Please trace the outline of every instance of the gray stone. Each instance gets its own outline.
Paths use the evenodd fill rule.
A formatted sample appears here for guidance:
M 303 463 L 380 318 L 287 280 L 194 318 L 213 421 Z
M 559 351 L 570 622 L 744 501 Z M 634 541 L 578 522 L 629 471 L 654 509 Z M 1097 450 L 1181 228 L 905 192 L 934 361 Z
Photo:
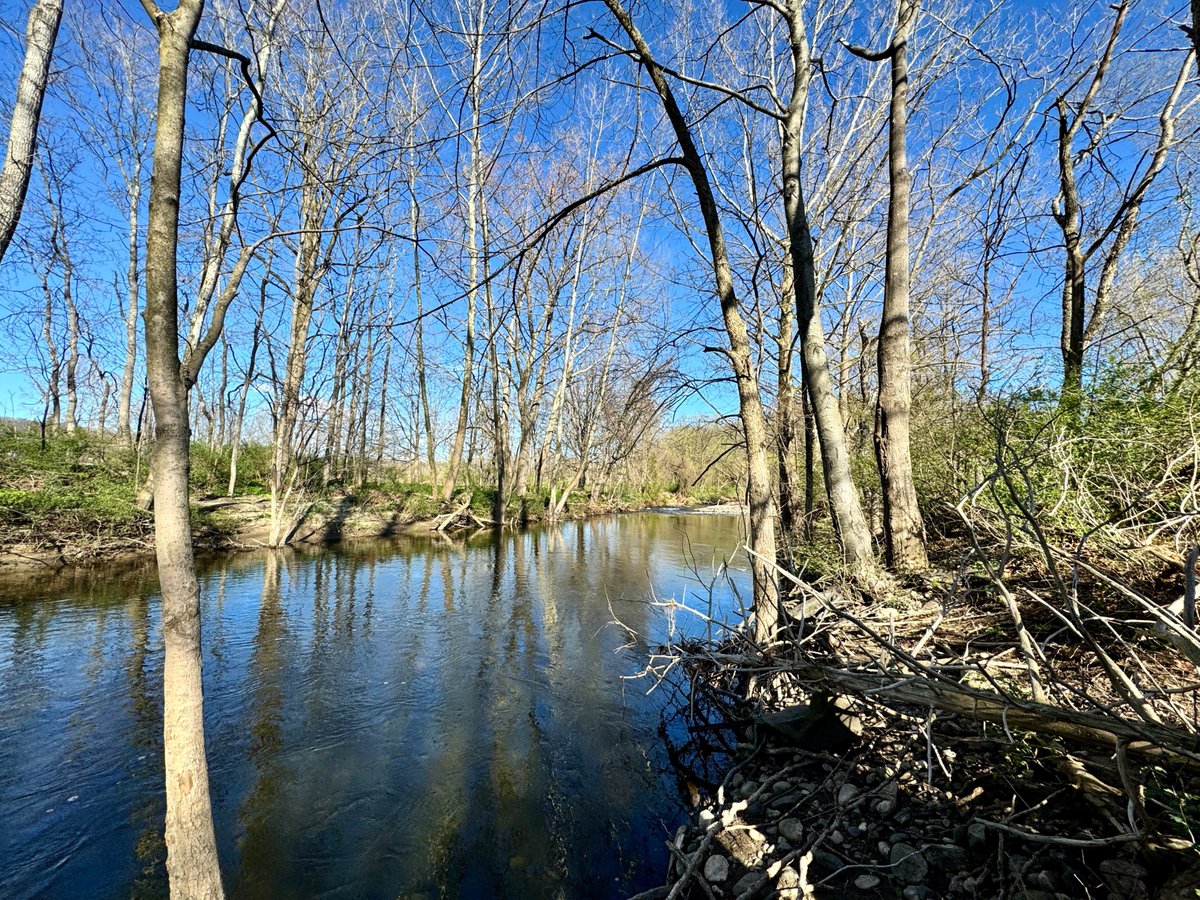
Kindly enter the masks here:
M 854 883 L 854 887 L 861 891 L 867 891 L 875 889 L 881 884 L 881 880 L 878 876 L 871 874 L 862 874 L 855 879 Z
M 975 822 L 969 825 L 967 830 L 968 840 L 971 846 L 976 847 L 983 846 L 987 841 L 987 828 L 983 823 Z
M 914 847 L 905 843 L 895 843 L 891 849 L 890 860 L 895 874 L 900 880 L 909 884 L 916 884 L 924 881 L 928 873 L 928 863 L 922 854 Z
M 778 826 L 780 835 L 794 846 L 799 846 L 803 840 L 804 831 L 802 823 L 798 820 L 793 818 L 787 818 L 780 821 Z
M 926 850 L 925 854 L 929 862 L 936 868 L 947 870 L 961 870 L 967 866 L 968 859 L 966 851 L 962 848 L 954 845 L 937 845 Z
M 723 883 L 728 878 L 729 870 L 728 862 L 725 857 L 719 854 L 714 854 L 707 859 L 704 866 L 703 873 L 705 880 L 711 884 L 716 884 Z
M 738 880 L 732 888 L 732 892 L 735 897 L 740 896 L 749 892 L 752 893 L 757 891 L 768 881 L 766 873 L 751 871 Z
M 895 801 L 888 799 L 879 799 L 874 805 L 873 810 L 877 816 L 884 817 L 892 813 L 895 807 Z
M 815 849 L 810 867 L 811 869 L 825 873 L 830 873 L 839 871 L 843 868 L 845 864 L 841 858 L 836 855 L 826 851 Z
M 771 801 L 769 805 L 772 810 L 779 811 L 786 810 L 798 805 L 804 798 L 805 795 L 799 791 L 788 791 L 790 792 L 777 797 Z
M 1032 873 L 1027 880 L 1030 885 L 1036 888 L 1053 891 L 1057 886 L 1057 880 L 1053 872 L 1049 870 L 1043 870 Z
M 837 794 L 837 802 L 839 806 L 847 805 L 854 801 L 860 793 L 858 788 L 854 784 L 847 783 L 842 785 Z
M 904 888 L 903 897 L 907 900 L 930 900 L 934 895 L 932 891 L 924 885 L 915 885 Z

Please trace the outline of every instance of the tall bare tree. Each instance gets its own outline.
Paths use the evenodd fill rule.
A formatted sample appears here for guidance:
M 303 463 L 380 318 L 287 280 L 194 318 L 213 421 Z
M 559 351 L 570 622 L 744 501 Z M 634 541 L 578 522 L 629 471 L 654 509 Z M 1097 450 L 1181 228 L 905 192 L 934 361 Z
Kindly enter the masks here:
M 698 199 L 708 241 L 716 290 L 729 343 L 727 356 L 736 381 L 748 469 L 747 496 L 750 513 L 750 548 L 753 553 L 755 636 L 761 641 L 770 641 L 779 624 L 779 594 L 775 568 L 777 548 L 775 531 L 777 511 L 770 458 L 771 440 L 761 400 L 758 378 L 750 338 L 734 284 L 724 231 L 705 162 L 662 66 L 656 60 L 650 47 L 620 0 L 605 0 L 605 4 L 633 45 L 637 59 L 649 77 L 666 113 L 680 150 L 680 163 L 689 175 Z
M 166 819 L 167 866 L 172 895 L 191 898 L 221 898 L 223 894 L 213 823 L 204 736 L 200 597 L 192 546 L 189 498 L 189 451 L 188 388 L 179 357 L 179 301 L 177 263 L 181 177 L 190 48 L 203 11 L 203 0 L 183 0 L 168 14 L 152 0 L 142 0 L 159 36 L 159 85 L 147 231 L 145 333 L 148 383 L 155 415 L 154 503 L 155 545 L 161 588 L 164 649 L 164 751 L 167 806 Z
M 912 36 L 918 8 L 918 0 L 898 0 L 895 32 L 887 48 L 877 53 L 853 46 L 852 53 L 870 61 L 890 60 L 891 88 L 889 119 L 889 196 L 884 300 L 877 349 L 878 390 L 875 419 L 875 450 L 882 488 L 885 543 L 888 562 L 894 570 L 905 573 L 922 571 L 929 566 L 924 543 L 924 528 L 913 478 L 910 445 L 911 396 L 910 299 L 910 270 L 909 225 L 912 181 L 907 163 L 907 137 L 909 82 L 908 45 Z
M 24 202 L 34 162 L 38 128 L 63 8 L 62 0 L 37 0 L 30 10 L 26 32 L 26 55 L 18 81 L 16 97 L 10 124 L 8 142 L 3 163 L 0 167 L 0 260 L 2 260 L 14 235 Z

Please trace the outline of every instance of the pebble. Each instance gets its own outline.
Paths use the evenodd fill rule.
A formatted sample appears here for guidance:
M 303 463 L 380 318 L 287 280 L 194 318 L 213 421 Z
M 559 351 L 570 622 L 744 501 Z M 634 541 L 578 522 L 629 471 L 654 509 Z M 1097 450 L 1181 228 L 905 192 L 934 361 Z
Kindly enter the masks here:
M 837 802 L 839 806 L 847 805 L 854 801 L 858 796 L 860 792 L 856 786 L 849 783 L 842 785 L 837 794 Z
M 983 824 L 978 822 L 974 822 L 969 825 L 967 830 L 968 840 L 971 846 L 980 846 L 986 843 L 987 837 L 987 827 Z
M 854 887 L 859 890 L 864 891 L 873 890 L 881 884 L 881 880 L 878 876 L 871 874 L 862 874 L 855 879 L 854 883 Z
M 890 861 L 896 875 L 900 880 L 909 884 L 917 884 L 924 881 L 928 873 L 928 863 L 918 850 L 911 845 L 904 843 L 896 843 L 891 847 Z
M 788 818 L 780 821 L 778 826 L 780 835 L 794 846 L 800 845 L 803 840 L 804 831 L 802 823 L 798 820 L 793 818 Z
M 729 868 L 727 859 L 719 854 L 714 854 L 707 859 L 704 866 L 703 873 L 705 880 L 711 884 L 723 883 L 728 877 Z
M 733 887 L 732 892 L 734 896 L 739 896 L 748 892 L 756 890 L 762 883 L 766 881 L 766 877 L 764 873 L 752 871 L 742 877 Z

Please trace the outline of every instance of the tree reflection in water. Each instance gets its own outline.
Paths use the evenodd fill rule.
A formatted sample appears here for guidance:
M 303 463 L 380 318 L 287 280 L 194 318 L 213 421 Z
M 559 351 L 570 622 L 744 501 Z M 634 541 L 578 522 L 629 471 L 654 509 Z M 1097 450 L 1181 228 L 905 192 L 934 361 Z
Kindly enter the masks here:
M 204 574 L 206 697 L 215 814 L 223 867 L 232 896 L 623 896 L 662 880 L 666 839 L 684 815 L 657 732 L 661 710 L 646 685 L 624 681 L 664 636 L 665 618 L 645 600 L 697 590 L 688 567 L 730 553 L 739 542 L 736 519 L 634 515 L 449 541 L 437 539 L 352 544 L 326 551 L 269 551 L 210 561 Z M 21 687 L 0 700 L 0 758 L 14 764 L 0 779 L 0 819 L 11 824 L 11 872 L 0 885 L 4 896 L 60 895 L 145 896 L 163 891 L 160 708 L 161 641 L 153 579 L 138 572 L 108 580 L 95 576 L 85 590 L 54 585 L 0 602 L 0 677 L 7 686 L 21 665 Z M 39 749 L 82 740 L 104 755 L 105 766 L 32 765 Z M 87 810 L 58 804 L 51 828 L 38 815 L 48 798 L 88 794 Z M 642 639 L 639 645 L 625 648 L 627 632 L 606 626 L 615 614 Z

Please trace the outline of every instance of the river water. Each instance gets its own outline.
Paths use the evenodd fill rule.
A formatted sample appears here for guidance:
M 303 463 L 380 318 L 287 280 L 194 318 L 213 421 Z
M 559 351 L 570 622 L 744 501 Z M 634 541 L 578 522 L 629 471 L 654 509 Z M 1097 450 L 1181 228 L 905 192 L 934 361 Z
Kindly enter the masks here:
M 629 680 L 671 628 L 702 632 L 701 620 L 648 603 L 673 598 L 720 614 L 748 597 L 749 572 L 735 561 L 729 579 L 702 586 L 739 543 L 739 519 L 719 516 L 635 514 L 461 540 L 410 539 L 349 543 L 329 550 L 245 553 L 201 562 L 207 738 L 217 836 L 227 890 L 233 897 L 621 897 L 661 882 L 667 864 L 664 843 L 687 814 L 659 733 L 663 700 L 645 681 Z M 0 897 L 149 897 L 166 895 L 161 746 L 161 634 L 154 568 L 140 564 L 0 585 Z

